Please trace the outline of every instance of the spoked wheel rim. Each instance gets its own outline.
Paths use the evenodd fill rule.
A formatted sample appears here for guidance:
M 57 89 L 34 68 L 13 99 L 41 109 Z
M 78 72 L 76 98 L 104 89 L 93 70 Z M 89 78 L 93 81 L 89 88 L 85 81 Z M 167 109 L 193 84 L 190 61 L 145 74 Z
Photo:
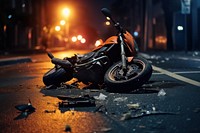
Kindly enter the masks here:
M 135 62 L 134 63 L 132 62 L 127 63 L 127 70 L 125 73 L 122 69 L 122 63 L 117 64 L 110 72 L 110 79 L 117 82 L 129 80 L 135 78 L 137 78 L 144 70 L 144 66 L 145 64 L 143 62 L 139 61 Z

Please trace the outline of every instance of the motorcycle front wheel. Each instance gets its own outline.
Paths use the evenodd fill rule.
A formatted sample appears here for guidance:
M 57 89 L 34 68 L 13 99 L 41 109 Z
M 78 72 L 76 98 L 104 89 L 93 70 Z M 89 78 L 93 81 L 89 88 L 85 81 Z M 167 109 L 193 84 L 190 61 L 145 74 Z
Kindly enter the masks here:
M 72 79 L 73 78 L 73 74 L 71 70 L 68 71 L 63 68 L 59 66 L 57 68 L 55 67 L 51 69 L 47 72 L 44 74 L 43 79 L 43 83 L 47 86 L 51 85 L 60 86 L 61 83 L 66 82 Z
M 127 63 L 127 70 L 125 73 L 122 69 L 122 62 L 120 61 L 116 63 L 109 68 L 105 74 L 104 79 L 107 89 L 107 91 L 112 92 L 128 92 L 137 89 L 150 79 L 152 72 L 152 68 L 148 61 L 145 59 L 141 57 L 135 57 L 133 60 Z

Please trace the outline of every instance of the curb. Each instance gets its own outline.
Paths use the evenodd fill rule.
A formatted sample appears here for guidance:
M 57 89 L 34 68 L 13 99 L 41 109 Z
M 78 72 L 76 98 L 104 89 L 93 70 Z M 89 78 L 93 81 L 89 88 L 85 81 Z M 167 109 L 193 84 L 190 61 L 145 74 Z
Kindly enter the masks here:
M 29 57 L 16 57 L 12 58 L 0 59 L 0 66 L 11 65 L 21 63 L 32 62 L 32 59 Z

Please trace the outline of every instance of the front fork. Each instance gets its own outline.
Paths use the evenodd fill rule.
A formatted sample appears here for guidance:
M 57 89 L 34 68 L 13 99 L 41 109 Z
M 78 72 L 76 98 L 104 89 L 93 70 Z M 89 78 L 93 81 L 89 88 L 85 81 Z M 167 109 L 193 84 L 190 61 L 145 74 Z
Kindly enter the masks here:
M 127 59 L 125 54 L 124 45 L 124 41 L 121 35 L 119 35 L 120 44 L 121 50 L 121 55 L 122 65 L 123 75 L 126 75 L 127 71 Z

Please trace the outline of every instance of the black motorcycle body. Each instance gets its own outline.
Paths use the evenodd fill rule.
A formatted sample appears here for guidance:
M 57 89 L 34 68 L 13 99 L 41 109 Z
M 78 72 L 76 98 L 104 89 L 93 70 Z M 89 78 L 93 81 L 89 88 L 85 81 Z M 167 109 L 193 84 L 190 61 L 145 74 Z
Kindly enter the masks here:
M 43 83 L 47 86 L 51 85 L 55 85 L 59 86 L 61 82 L 66 82 L 74 78 L 79 79 L 77 80 L 86 84 L 101 84 L 105 83 L 107 90 L 110 91 L 124 92 L 133 90 L 137 88 L 147 82 L 151 76 L 152 72 L 152 68 L 148 61 L 143 58 L 138 56 L 137 51 L 137 45 L 134 40 L 131 34 L 123 29 L 120 25 L 113 20 L 109 10 L 103 8 L 102 13 L 111 20 L 118 31 L 117 36 L 113 36 L 109 38 L 101 45 L 92 51 L 86 54 L 82 55 L 76 55 L 72 57 L 68 58 L 60 59 L 56 58 L 50 53 L 47 55 L 51 58 L 51 62 L 56 66 L 43 75 Z

